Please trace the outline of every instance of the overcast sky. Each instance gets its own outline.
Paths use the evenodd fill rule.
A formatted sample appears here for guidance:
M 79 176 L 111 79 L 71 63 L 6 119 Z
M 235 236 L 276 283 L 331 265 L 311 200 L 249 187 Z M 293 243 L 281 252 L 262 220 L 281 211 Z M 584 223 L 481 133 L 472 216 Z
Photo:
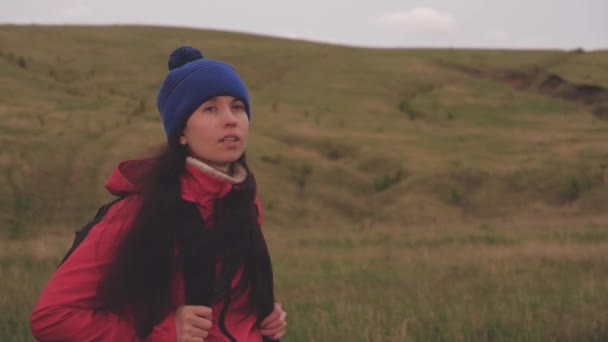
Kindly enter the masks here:
M 127 23 L 221 29 L 360 46 L 389 47 L 462 47 L 553 48 L 569 49 L 579 47 L 586 49 L 608 49 L 608 0 L 436 0 L 432 1 L 362 0 L 304 0 L 300 1 L 260 0 L 93 0 L 0 0 L 0 23 L 83 24 L 123 24 Z

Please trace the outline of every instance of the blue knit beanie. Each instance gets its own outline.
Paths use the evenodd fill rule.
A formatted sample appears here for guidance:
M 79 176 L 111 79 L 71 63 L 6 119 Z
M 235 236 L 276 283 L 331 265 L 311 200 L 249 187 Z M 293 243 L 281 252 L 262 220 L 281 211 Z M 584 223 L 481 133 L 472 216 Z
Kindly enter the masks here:
M 216 96 L 233 96 L 243 101 L 248 118 L 251 120 L 250 104 L 247 87 L 231 65 L 218 60 L 204 58 L 200 51 L 187 45 L 176 49 L 171 54 L 168 61 L 169 72 L 160 87 L 157 98 L 157 104 L 168 140 L 171 141 L 179 137 L 188 118 L 202 103 Z

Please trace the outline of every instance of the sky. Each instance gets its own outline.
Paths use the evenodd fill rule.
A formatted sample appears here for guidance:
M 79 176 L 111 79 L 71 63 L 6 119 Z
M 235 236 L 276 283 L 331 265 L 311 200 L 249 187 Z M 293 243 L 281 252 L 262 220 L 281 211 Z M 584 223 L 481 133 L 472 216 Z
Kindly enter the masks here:
M 254 33 L 275 36 L 365 47 L 422 47 L 564 49 L 582 48 L 586 50 L 608 49 L 608 0 L 436 0 L 432 1 L 382 0 L 307 0 L 303 1 L 269 0 L 174 0 L 168 1 L 136 0 L 0 0 L 0 24 L 136 24 L 204 28 Z

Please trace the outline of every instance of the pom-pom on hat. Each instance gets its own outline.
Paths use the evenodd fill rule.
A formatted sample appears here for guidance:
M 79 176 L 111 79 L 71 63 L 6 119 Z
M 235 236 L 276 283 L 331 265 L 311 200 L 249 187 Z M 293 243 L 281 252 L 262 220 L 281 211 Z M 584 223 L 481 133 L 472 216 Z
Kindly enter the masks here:
M 171 141 L 177 139 L 181 133 L 188 118 L 202 103 L 216 96 L 233 96 L 243 101 L 248 118 L 251 120 L 250 104 L 247 87 L 231 65 L 218 60 L 204 58 L 200 51 L 192 47 L 184 46 L 174 50 L 169 57 L 168 64 L 169 72 L 160 87 L 157 98 L 157 104 L 168 140 Z

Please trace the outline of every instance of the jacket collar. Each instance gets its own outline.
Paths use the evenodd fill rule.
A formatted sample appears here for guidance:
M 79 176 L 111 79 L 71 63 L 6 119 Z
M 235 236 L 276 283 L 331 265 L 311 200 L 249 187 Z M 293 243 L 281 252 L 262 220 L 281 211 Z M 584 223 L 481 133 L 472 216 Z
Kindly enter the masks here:
M 201 205 L 205 205 L 209 202 L 218 198 L 222 198 L 231 190 L 234 185 L 242 183 L 247 178 L 247 173 L 242 165 L 236 163 L 233 175 L 229 175 L 222 172 L 197 159 L 191 157 L 187 157 L 185 167 L 185 171 L 181 179 L 182 199 Z

